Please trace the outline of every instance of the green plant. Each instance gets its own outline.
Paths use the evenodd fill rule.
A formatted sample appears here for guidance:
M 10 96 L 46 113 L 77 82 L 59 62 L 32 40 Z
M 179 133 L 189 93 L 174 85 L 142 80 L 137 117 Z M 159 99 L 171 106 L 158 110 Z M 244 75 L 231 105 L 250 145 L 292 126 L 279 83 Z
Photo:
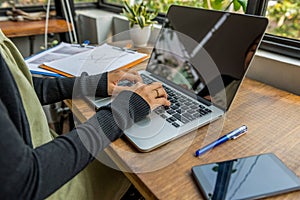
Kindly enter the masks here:
M 129 20 L 129 23 L 131 28 L 136 24 L 137 24 L 141 27 L 139 28 L 143 28 L 146 26 L 152 25 L 157 23 L 158 22 L 154 20 L 158 14 L 158 10 L 153 11 L 148 9 L 143 1 L 140 3 L 132 4 L 134 5 L 129 5 L 127 1 L 123 1 L 124 8 L 122 9 L 123 11 L 124 12 L 120 14 L 124 16 Z

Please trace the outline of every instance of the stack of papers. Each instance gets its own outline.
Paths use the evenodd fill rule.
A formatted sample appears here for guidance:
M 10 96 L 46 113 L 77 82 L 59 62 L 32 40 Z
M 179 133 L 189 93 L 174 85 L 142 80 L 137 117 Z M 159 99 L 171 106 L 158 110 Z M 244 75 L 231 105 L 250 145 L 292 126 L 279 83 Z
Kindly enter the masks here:
M 82 52 L 90 51 L 92 47 L 86 48 L 82 48 L 78 46 L 80 45 L 75 45 L 63 42 L 58 45 L 33 56 L 26 58 L 25 61 L 28 67 L 32 74 L 38 74 L 52 76 L 61 76 L 61 75 L 51 71 L 40 68 L 40 65 L 44 63 L 45 62 L 50 62 L 52 61 L 61 59 L 75 55 Z
M 92 49 L 63 58 L 58 59 L 44 62 L 40 67 L 44 69 L 67 77 L 78 76 L 83 72 L 87 72 L 89 75 L 93 75 L 121 68 L 128 68 L 133 66 L 149 58 L 148 54 L 141 53 L 126 49 L 106 44 L 103 44 Z M 81 49 L 86 49 L 85 47 Z

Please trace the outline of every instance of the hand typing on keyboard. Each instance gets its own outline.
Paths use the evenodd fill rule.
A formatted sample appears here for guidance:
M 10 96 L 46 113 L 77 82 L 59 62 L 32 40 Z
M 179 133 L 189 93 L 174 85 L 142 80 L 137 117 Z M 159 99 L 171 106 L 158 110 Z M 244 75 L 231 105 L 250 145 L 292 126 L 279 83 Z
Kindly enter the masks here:
M 111 95 L 116 95 L 122 91 L 125 90 L 129 90 L 134 92 L 143 98 L 149 105 L 152 111 L 153 110 L 160 106 L 167 106 L 167 107 L 171 105 L 170 101 L 166 98 L 168 97 L 166 92 L 161 83 L 157 82 L 152 82 L 154 81 L 145 84 L 142 79 L 140 75 L 136 71 L 130 70 L 126 69 L 128 70 L 115 70 L 108 73 L 108 94 Z
M 168 97 L 166 92 L 162 86 L 162 84 L 158 82 L 154 82 L 150 84 L 146 84 L 138 82 L 133 86 L 132 87 L 134 92 L 141 96 L 149 105 L 152 111 L 153 110 L 160 106 L 165 106 L 167 107 L 171 105 L 170 101 L 166 98 Z
M 107 80 L 107 89 L 108 95 L 116 95 L 120 92 L 124 90 L 128 90 L 132 85 L 138 82 L 142 82 L 142 80 L 140 76 L 137 71 L 125 69 L 126 70 L 116 70 L 109 72 L 108 71 Z
M 167 95 L 167 99 L 169 100 L 170 104 L 169 106 L 160 106 L 155 109 L 154 112 L 159 115 L 169 123 L 170 123 L 175 127 L 177 128 L 185 124 L 198 118 L 200 118 L 206 115 L 211 112 L 211 110 L 202 104 L 196 101 L 192 100 L 188 98 L 184 95 L 178 92 L 167 86 L 163 85 L 164 91 L 165 91 Z M 154 80 L 148 76 L 142 75 L 142 80 L 143 78 L 144 83 L 152 83 Z

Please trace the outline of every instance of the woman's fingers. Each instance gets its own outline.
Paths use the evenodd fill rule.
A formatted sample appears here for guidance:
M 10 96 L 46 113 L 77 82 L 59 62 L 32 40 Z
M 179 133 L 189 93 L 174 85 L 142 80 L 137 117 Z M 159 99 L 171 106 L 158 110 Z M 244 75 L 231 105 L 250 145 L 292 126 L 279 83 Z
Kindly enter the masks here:
M 155 93 L 155 98 L 157 98 L 162 97 L 167 98 L 167 94 L 163 87 L 159 87 L 159 88 L 154 89 Z
M 170 101 L 165 98 L 161 97 L 160 98 L 156 98 L 155 101 L 155 102 L 152 107 L 150 106 L 152 110 L 160 106 L 168 106 L 168 108 L 171 104 Z
M 107 90 L 109 95 L 115 95 L 122 91 L 123 90 L 132 90 L 127 86 L 131 86 L 129 85 L 118 85 L 119 83 L 123 81 L 127 81 L 129 83 L 134 84 L 138 82 L 142 82 L 142 79 L 137 71 L 126 69 L 122 69 L 124 70 L 115 70 L 108 73 L 108 84 L 107 82 L 108 87 Z
M 125 70 L 123 74 L 120 78 L 120 80 L 127 80 L 133 82 L 133 83 L 142 82 L 142 79 L 138 72 L 133 70 L 127 70 L 126 72 Z
M 167 94 L 163 87 L 162 88 L 162 84 L 158 82 L 154 82 L 148 85 L 149 89 L 153 95 L 154 98 L 158 98 L 162 97 L 167 98 Z
M 170 106 L 170 102 L 167 99 L 167 94 L 163 87 L 161 83 L 157 82 L 152 83 L 147 85 L 143 83 L 141 78 L 137 71 L 135 71 L 126 69 L 124 70 L 116 70 L 108 73 L 108 94 L 110 95 L 114 95 L 124 90 L 130 90 L 138 94 L 139 95 L 148 103 L 152 110 L 159 106 L 163 105 L 164 106 Z M 123 81 L 128 81 L 133 83 L 134 84 L 130 86 L 126 85 L 118 85 L 118 84 Z
M 142 82 L 142 79 L 137 71 L 133 70 L 125 69 L 121 69 L 123 70 L 116 70 L 109 72 L 110 77 L 113 82 L 119 82 L 117 81 L 127 80 L 135 83 L 138 82 Z
M 141 86 L 139 82 L 139 84 L 135 84 L 137 85 L 137 89 L 135 89 L 135 92 L 139 95 L 148 103 L 152 110 L 159 106 L 163 105 L 166 106 L 170 106 L 170 102 L 167 99 L 167 94 L 163 88 L 161 83 L 156 82 L 148 85 L 142 84 Z

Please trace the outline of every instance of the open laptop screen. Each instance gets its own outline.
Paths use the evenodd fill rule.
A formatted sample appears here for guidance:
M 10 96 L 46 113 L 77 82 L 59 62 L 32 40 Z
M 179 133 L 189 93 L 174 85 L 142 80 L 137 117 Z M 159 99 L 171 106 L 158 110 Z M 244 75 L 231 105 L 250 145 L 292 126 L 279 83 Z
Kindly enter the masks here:
M 159 35 L 149 61 L 147 69 L 158 78 L 168 82 L 181 91 L 200 99 L 206 99 L 222 109 L 227 110 L 233 99 L 265 31 L 268 22 L 266 18 L 254 16 L 195 8 L 178 6 L 172 5 L 169 10 L 165 22 Z

